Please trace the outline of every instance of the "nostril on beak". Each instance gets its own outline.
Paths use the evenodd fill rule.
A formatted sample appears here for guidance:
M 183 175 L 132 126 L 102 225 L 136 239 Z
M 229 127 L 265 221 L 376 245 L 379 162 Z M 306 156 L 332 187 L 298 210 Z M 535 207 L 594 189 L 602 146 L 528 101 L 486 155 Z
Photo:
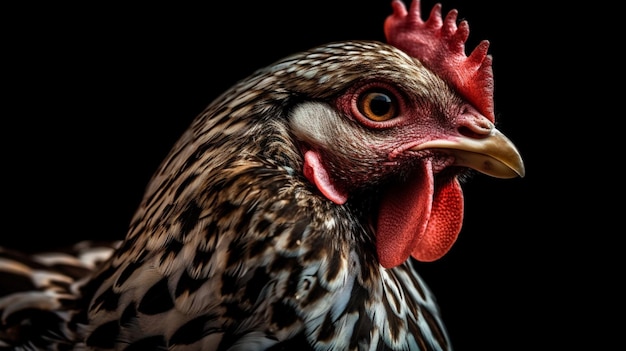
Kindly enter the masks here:
M 461 135 L 475 139 L 482 139 L 490 135 L 494 128 L 494 124 L 486 118 L 479 118 L 475 117 L 473 118 L 468 118 L 464 121 L 460 123 L 458 131 Z
M 475 125 L 471 127 L 467 126 L 460 126 L 457 131 L 462 135 L 474 139 L 482 139 L 489 136 L 494 126 L 480 125 Z

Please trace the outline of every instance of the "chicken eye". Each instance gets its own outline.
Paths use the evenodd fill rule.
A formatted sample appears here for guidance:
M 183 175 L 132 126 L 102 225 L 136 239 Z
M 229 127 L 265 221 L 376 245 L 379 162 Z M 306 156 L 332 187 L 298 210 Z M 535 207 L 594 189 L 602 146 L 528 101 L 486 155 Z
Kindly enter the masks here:
M 383 90 L 370 90 L 362 94 L 359 98 L 357 105 L 360 112 L 367 118 L 373 121 L 378 122 L 386 121 L 397 116 L 398 112 L 398 104 L 394 96 L 390 92 Z

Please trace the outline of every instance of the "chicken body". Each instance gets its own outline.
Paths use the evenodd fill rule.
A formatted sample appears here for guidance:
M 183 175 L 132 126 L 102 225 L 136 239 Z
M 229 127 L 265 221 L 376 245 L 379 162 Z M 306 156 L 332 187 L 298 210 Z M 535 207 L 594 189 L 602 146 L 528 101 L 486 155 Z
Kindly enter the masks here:
M 523 165 L 516 149 L 494 126 L 492 117 L 441 75 L 394 45 L 372 41 L 346 41 L 320 46 L 286 58 L 256 72 L 219 96 L 196 118 L 165 159 L 150 182 L 124 241 L 107 246 L 83 248 L 65 258 L 80 257 L 81 272 L 72 274 L 58 269 L 59 258 L 46 261 L 44 254 L 26 258 L 7 250 L 1 251 L 0 272 L 31 277 L 34 289 L 10 289 L 0 300 L 0 342 L 21 349 L 130 350 L 447 350 L 452 349 L 434 297 L 414 268 L 414 259 L 432 261 L 445 254 L 459 234 L 463 211 L 460 181 L 470 168 L 502 178 L 523 175 Z

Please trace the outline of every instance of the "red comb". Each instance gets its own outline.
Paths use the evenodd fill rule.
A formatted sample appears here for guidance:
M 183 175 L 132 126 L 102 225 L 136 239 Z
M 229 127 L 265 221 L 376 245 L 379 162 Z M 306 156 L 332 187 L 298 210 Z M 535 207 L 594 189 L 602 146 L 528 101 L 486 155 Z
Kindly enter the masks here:
M 457 27 L 456 23 L 458 11 L 453 8 L 442 20 L 441 11 L 441 4 L 436 4 L 431 11 L 429 18 L 425 21 L 421 20 L 420 0 L 412 0 L 408 13 L 402 0 L 392 0 L 393 14 L 387 17 L 384 27 L 386 38 L 389 43 L 422 62 L 426 67 L 438 74 L 478 108 L 480 112 L 494 122 L 492 56 L 487 54 L 489 43 L 486 39 L 479 43 L 468 57 L 465 53 L 465 42 L 469 35 L 469 24 L 465 21 L 461 21 Z

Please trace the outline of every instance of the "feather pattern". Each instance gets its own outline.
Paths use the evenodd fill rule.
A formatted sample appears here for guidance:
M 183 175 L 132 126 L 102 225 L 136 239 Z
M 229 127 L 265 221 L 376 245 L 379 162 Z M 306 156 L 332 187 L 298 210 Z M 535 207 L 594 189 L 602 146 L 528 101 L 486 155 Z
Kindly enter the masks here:
M 451 345 L 434 297 L 418 274 L 412 257 L 392 266 L 379 264 L 377 216 L 387 188 L 416 177 L 417 165 L 425 164 L 424 190 L 451 183 L 443 189 L 456 193 L 457 178 L 468 172 L 446 149 L 448 144 L 427 151 L 402 146 L 411 138 L 423 138 L 432 143 L 431 135 L 422 130 L 405 134 L 415 124 L 428 119 L 427 128 L 439 122 L 437 132 L 457 122 L 448 118 L 471 111 L 452 86 L 399 48 L 375 41 L 345 41 L 324 45 L 293 55 L 257 71 L 216 98 L 189 126 L 152 177 L 123 241 L 104 246 L 88 242 L 78 244 L 72 252 L 28 256 L 0 249 L 0 273 L 21 279 L 23 284 L 0 294 L 0 346 L 15 346 L 19 349 L 130 350 L 293 350 L 451 350 Z M 418 118 L 403 117 L 395 126 L 367 121 L 352 111 L 353 97 L 372 84 L 379 94 L 385 86 L 402 98 L 399 107 L 418 106 Z M 505 147 L 518 155 L 512 145 L 495 133 Z M 509 168 L 523 175 L 521 162 Z M 438 195 L 427 203 L 429 214 Z

